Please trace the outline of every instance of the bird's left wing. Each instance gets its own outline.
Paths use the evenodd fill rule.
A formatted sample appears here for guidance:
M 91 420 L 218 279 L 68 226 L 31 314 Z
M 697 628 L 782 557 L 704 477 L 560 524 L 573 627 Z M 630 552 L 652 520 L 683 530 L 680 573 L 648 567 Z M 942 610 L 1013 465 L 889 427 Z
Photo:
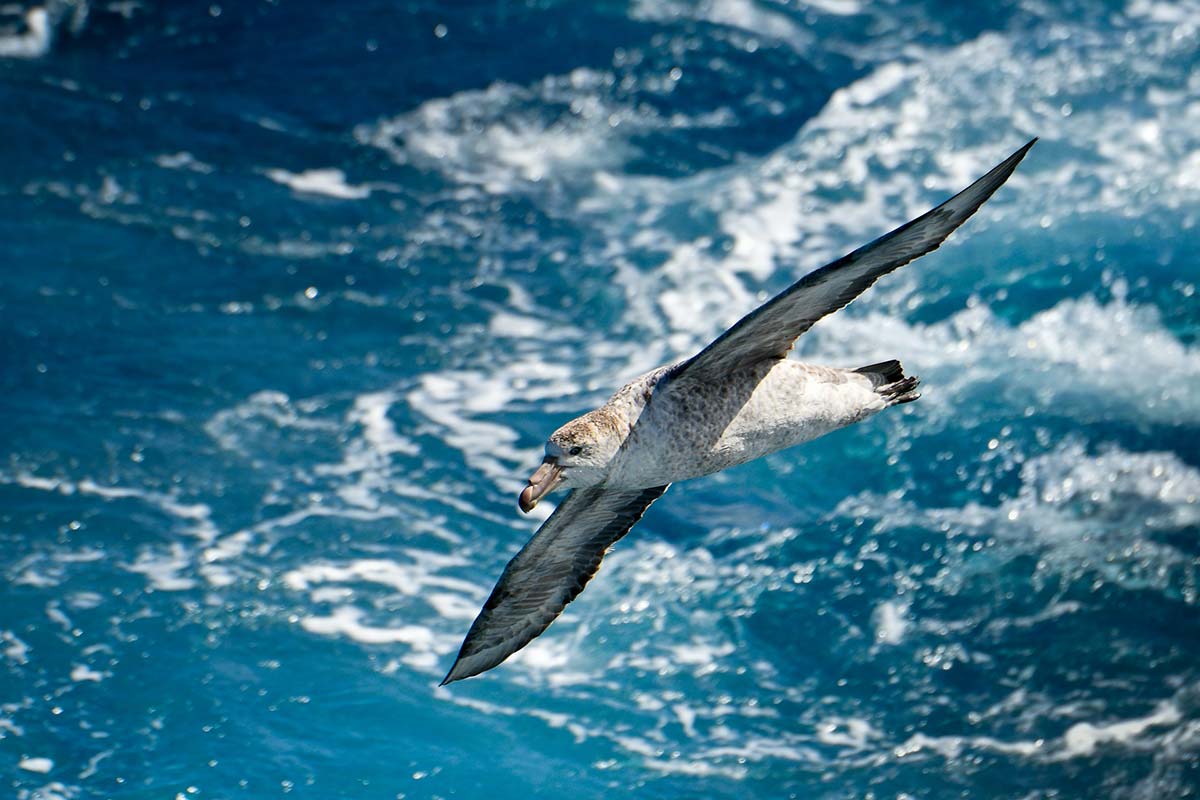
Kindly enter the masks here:
M 667 485 L 640 490 L 579 489 L 572 491 L 506 568 L 467 635 L 454 664 L 442 685 L 490 670 L 542 633 L 577 595 L 596 572 L 608 548 L 628 532 L 654 501 L 666 491 Z
M 966 189 L 932 210 L 851 253 L 811 273 L 743 318 L 693 358 L 681 364 L 673 373 L 672 381 L 685 376 L 690 380 L 710 382 L 724 380 L 730 371 L 760 362 L 785 357 L 797 338 L 823 317 L 843 307 L 873 284 L 878 278 L 935 249 L 979 208 L 1009 177 L 1034 143 L 1033 139 Z

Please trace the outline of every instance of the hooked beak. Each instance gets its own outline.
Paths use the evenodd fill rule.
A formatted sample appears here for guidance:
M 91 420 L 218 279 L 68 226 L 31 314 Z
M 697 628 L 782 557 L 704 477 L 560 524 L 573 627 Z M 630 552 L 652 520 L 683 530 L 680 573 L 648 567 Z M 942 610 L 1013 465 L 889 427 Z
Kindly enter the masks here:
M 547 456 L 542 464 L 528 480 L 528 484 L 519 496 L 519 507 L 523 512 L 528 513 L 534 508 L 540 499 L 551 491 L 561 482 L 563 469 L 558 465 L 556 459 L 552 456 Z

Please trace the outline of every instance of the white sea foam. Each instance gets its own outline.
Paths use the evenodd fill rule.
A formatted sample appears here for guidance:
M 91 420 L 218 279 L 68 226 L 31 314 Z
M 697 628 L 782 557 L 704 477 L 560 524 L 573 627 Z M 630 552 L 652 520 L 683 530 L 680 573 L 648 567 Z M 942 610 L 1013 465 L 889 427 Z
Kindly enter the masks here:
M 872 742 L 881 738 L 882 734 L 867 719 L 852 718 L 838 718 L 825 721 L 818 726 L 817 739 L 822 743 L 855 750 L 864 749 Z
M 314 474 L 358 478 L 355 482 L 342 485 L 337 491 L 342 500 L 354 506 L 376 510 L 382 507 L 381 495 L 388 493 L 392 485 L 391 462 L 394 455 L 417 456 L 420 450 L 412 439 L 398 432 L 387 413 L 397 399 L 396 393 L 386 391 L 366 393 L 358 396 L 346 418 L 346 423 L 359 427 L 362 435 L 350 438 L 344 445 L 342 462 L 335 464 L 322 464 L 314 469 Z
M 702 758 L 684 758 L 673 754 L 663 758 L 646 758 L 641 763 L 646 767 L 660 773 L 692 776 L 697 777 L 722 777 L 732 780 L 742 780 L 750 773 L 746 767 L 735 764 L 727 764 Z M 619 743 L 629 746 L 635 739 L 631 737 L 623 737 Z
M 324 635 L 342 635 L 359 642 L 373 644 L 406 643 L 419 650 L 427 650 L 431 648 L 435 640 L 433 632 L 427 626 L 407 625 L 395 627 L 383 627 L 366 625 L 361 622 L 364 612 L 360 609 L 350 606 L 343 606 L 333 610 L 332 614 L 325 616 L 306 616 L 301 621 L 301 625 L 308 631 Z
M 0 716 L 0 740 L 7 738 L 9 736 L 23 736 L 25 733 L 24 728 L 17 724 L 10 717 Z M 11 713 L 17 709 L 16 704 L 4 704 L 0 709 L 6 713 Z
M 269 407 L 264 419 L 259 419 L 256 401 L 246 407 L 219 413 L 206 429 L 226 447 L 246 452 L 249 443 L 263 439 L 287 442 L 289 429 L 330 436 L 330 450 L 340 451 L 341 461 L 316 464 L 311 469 L 311 478 L 323 484 L 342 503 L 305 501 L 302 508 L 260 522 L 234 535 L 241 537 L 255 536 L 295 525 L 313 517 L 332 516 L 367 521 L 405 516 L 409 531 L 457 543 L 458 535 L 432 519 L 412 515 L 411 510 L 387 500 L 401 497 L 453 508 L 463 514 L 511 524 L 512 520 L 500 517 L 455 494 L 408 479 L 423 459 L 420 449 L 412 436 L 398 432 L 387 412 L 399 398 L 395 391 L 361 394 L 342 420 L 333 419 L 281 397 L 271 399 L 270 406 L 281 404 L 287 411 Z M 345 426 L 351 429 L 346 435 L 339 434 Z M 248 539 L 235 547 L 244 549 Z
M 1084 569 L 1095 572 L 1100 578 L 1132 589 L 1149 588 L 1180 593 L 1189 604 L 1200 600 L 1200 578 L 1193 557 L 1157 537 L 1157 531 L 1181 530 L 1200 524 L 1200 472 L 1169 452 L 1132 453 L 1111 445 L 1092 455 L 1079 441 L 1067 440 L 1044 454 L 1022 457 L 1019 469 L 1020 487 L 1015 495 L 993 506 L 972 501 L 959 508 L 920 508 L 894 497 L 885 502 L 867 492 L 844 500 L 836 514 L 851 518 L 876 518 L 875 508 L 888 507 L 888 514 L 875 523 L 879 533 L 906 526 L 945 531 L 949 535 L 993 540 L 1003 550 L 1038 554 L 1038 572 L 1074 576 Z M 965 562 L 936 581 L 951 589 L 971 574 L 972 562 Z M 1073 613 L 1073 605 L 1056 605 L 1054 614 Z
M 965 749 L 987 750 L 1005 754 L 1029 757 L 1042 753 L 1045 745 L 1043 740 L 1017 741 L 1005 741 L 986 736 L 930 736 L 919 733 L 910 737 L 903 743 L 893 749 L 894 758 L 902 759 L 924 751 L 933 751 L 947 759 L 958 759 Z
M 756 36 L 784 42 L 801 52 L 814 49 L 814 36 L 785 13 L 772 10 L 750 0 L 703 0 L 697 3 L 656 0 L 638 0 L 629 11 L 632 18 L 662 21 L 669 21 L 681 16 L 696 18 L 712 24 L 734 28 Z M 839 15 L 855 13 L 858 7 L 857 0 L 817 0 L 808 4 Z
M 302 591 L 328 583 L 373 583 L 383 585 L 410 596 L 423 595 L 427 589 L 434 587 L 474 594 L 476 587 L 470 582 L 437 575 L 435 571 L 464 564 L 464 559 L 455 555 L 442 555 L 428 551 L 405 548 L 404 553 L 414 559 L 411 563 L 402 563 L 388 559 L 359 559 L 343 564 L 310 564 L 289 571 L 282 576 L 285 584 L 293 590 Z
M 54 763 L 52 759 L 43 757 L 24 757 L 17 764 L 18 768 L 28 771 L 44 774 L 49 773 L 54 767 Z
M 80 494 L 100 497 L 107 501 L 134 500 L 143 502 L 170 516 L 185 522 L 184 532 L 206 543 L 211 541 L 219 534 L 211 519 L 211 508 L 203 503 L 183 503 L 176 496 L 135 487 L 102 485 L 89 478 L 72 481 L 59 478 L 43 478 L 26 473 L 18 473 L 9 479 L 20 486 L 43 491 L 54 491 L 64 494 Z M 74 554 L 75 559 L 93 560 L 101 554 L 91 553 Z
M 365 603 L 375 594 L 371 586 L 382 586 L 429 607 L 423 611 L 406 603 L 400 616 L 407 619 L 430 619 L 429 608 L 435 612 L 435 618 L 468 621 L 474 617 L 482 600 L 476 584 L 442 573 L 465 563 L 462 557 L 410 547 L 402 549 L 405 562 L 388 559 L 358 559 L 342 563 L 320 563 L 304 565 L 284 574 L 283 582 L 292 591 L 307 591 L 312 603 L 337 603 L 328 615 L 306 615 L 301 620 L 302 627 L 309 632 L 331 636 L 341 636 L 367 644 L 405 644 L 411 649 L 399 661 L 424 672 L 437 672 L 445 655 L 452 653 L 459 641 L 459 631 L 439 632 L 434 627 L 412 623 L 394 627 L 371 625 L 364 621 L 369 612 L 359 605 L 346 603 L 353 598 Z M 366 586 L 362 593 L 349 593 L 350 588 Z M 392 608 L 396 601 L 392 598 L 387 605 Z
M 1161 703 L 1154 712 L 1143 717 L 1115 722 L 1097 724 L 1082 722 L 1072 725 L 1063 735 L 1063 748 L 1058 758 L 1068 758 L 1091 755 L 1097 747 L 1109 744 L 1119 745 L 1131 743 L 1151 728 L 1174 725 L 1180 722 L 1183 717 L 1179 709 L 1170 702 Z
M 222 535 L 212 520 L 212 509 L 205 503 L 183 502 L 175 495 L 129 486 L 100 484 L 89 478 L 72 481 L 61 479 L 46 479 L 19 472 L 10 479 L 19 486 L 38 490 L 98 497 L 107 502 L 140 502 L 179 522 L 178 532 L 195 539 L 209 556 L 208 562 L 216 561 L 229 548 L 229 540 L 223 546 L 211 547 Z M 234 581 L 228 571 L 209 563 L 195 564 L 196 550 L 176 541 L 166 548 L 146 546 L 140 551 L 132 564 L 123 564 L 130 571 L 145 575 L 155 589 L 167 591 L 179 591 L 193 588 L 197 581 L 187 573 L 197 571 L 213 586 L 226 586 Z M 54 560 L 63 563 L 94 561 L 105 556 L 102 552 L 91 548 L 76 552 L 59 552 L 54 555 Z M 18 582 L 47 586 L 58 584 L 58 578 L 37 572 L 31 568 L 23 571 L 17 578 Z
M 29 645 L 19 638 L 10 630 L 0 631 L 0 641 L 4 642 L 4 647 L 3 652 L 6 658 L 15 664 L 22 665 L 28 663 L 28 658 L 30 651 Z
M 66 600 L 69 607 L 75 610 L 88 610 L 96 608 L 103 604 L 105 600 L 104 596 L 96 592 L 86 591 L 74 592 L 66 596 Z M 99 559 L 89 558 L 82 559 L 73 559 L 78 563 L 85 563 Z
M 480 417 L 503 409 L 517 394 L 516 384 L 521 383 L 525 401 L 546 395 L 546 388 L 539 390 L 538 384 L 555 383 L 558 376 L 566 374 L 566 370 L 547 365 L 526 371 L 516 365 L 511 369 L 491 374 L 458 370 L 424 374 L 418 386 L 405 399 L 414 410 L 436 425 L 440 436 L 445 442 L 459 451 L 472 469 L 488 477 L 510 495 L 520 489 L 520 470 L 541 460 L 537 450 L 517 446 L 518 436 L 512 428 Z
M 920 58 L 889 63 L 839 91 L 795 139 L 766 158 L 717 175 L 702 175 L 674 186 L 666 208 L 678 202 L 713 210 L 733 249 L 716 253 L 701 240 L 672 241 L 670 229 L 659 229 L 657 249 L 671 253 L 657 272 L 666 284 L 657 291 L 662 314 L 690 347 L 697 347 L 756 303 L 748 286 L 787 269 L 798 274 L 865 242 L 889 227 L 926 210 L 937 199 L 965 185 L 1025 137 L 1033 134 L 1095 154 L 1099 162 L 1089 176 L 1066 175 L 1039 162 L 1040 148 L 969 228 L 977 236 L 999 220 L 1023 230 L 1039 230 L 1045 219 L 1150 213 L 1154 208 L 1181 208 L 1198 200 L 1190 181 L 1192 116 L 1200 115 L 1200 104 L 1140 86 L 1153 99 L 1133 112 L 1085 102 L 1099 83 L 1124 74 L 1126 46 L 1100 47 L 1083 74 L 1071 38 L 1032 55 L 1010 38 L 991 34 L 945 51 L 919 51 Z M 1133 33 L 1156 51 L 1188 48 L 1169 28 L 1159 27 Z M 896 277 L 862 301 L 869 305 L 911 288 L 905 282 L 920 279 Z M 1058 99 L 1026 110 L 1022 97 L 1048 94 Z M 1074 96 L 1092 111 L 1064 113 Z M 959 128 L 945 130 L 934 119 L 964 119 Z M 1011 141 L 997 142 L 996 131 L 1012 130 Z M 623 193 L 639 195 L 637 182 L 627 182 Z M 1103 347 L 1115 336 L 1079 343 Z M 971 99 L 980 96 L 1000 99 L 982 106 Z M 964 138 L 987 144 L 963 147 Z M 1021 217 L 1009 210 L 1019 201 Z
M 213 173 L 214 169 L 210 164 L 200 161 L 187 151 L 180 151 L 172 154 L 162 154 L 155 156 L 153 160 L 156 165 L 164 169 L 185 170 L 205 174 Z
M 632 142 L 638 135 L 684 127 L 724 127 L 732 121 L 724 108 L 689 116 L 677 113 L 665 118 L 637 97 L 634 89 L 611 71 L 580 67 L 564 75 L 548 76 L 527 87 L 499 81 L 482 90 L 471 90 L 425 102 L 413 111 L 354 130 L 359 142 L 381 148 L 398 162 L 438 172 L 461 185 L 493 194 L 528 194 L 556 207 L 579 205 L 582 210 L 597 196 L 607 195 L 601 206 L 620 203 L 625 180 L 614 176 L 638 150 Z M 674 90 L 675 80 L 644 77 L 636 83 L 636 93 L 667 94 Z
M 1063 114 L 1072 97 L 1086 98 L 1102 83 L 1123 76 L 1125 47 L 1099 48 L 1082 74 L 1077 53 L 1066 44 L 991 34 L 943 50 L 917 49 L 911 58 L 881 66 L 838 92 L 793 140 L 760 161 L 672 182 L 607 174 L 602 159 L 622 157 L 621 133 L 609 130 L 608 115 L 620 107 L 603 72 L 580 71 L 526 88 L 503 85 L 429 104 L 415 113 L 358 132 L 361 139 L 388 149 L 398 160 L 414 159 L 464 184 L 483 179 L 497 191 L 531 191 L 552 203 L 554 193 L 528 187 L 551 178 L 566 180 L 580 169 L 596 182 L 576 191 L 582 209 L 621 208 L 623 219 L 640 214 L 636 236 L 605 222 L 616 285 L 626 293 L 628 323 L 647 332 L 642 345 L 624 349 L 648 356 L 646 368 L 690 353 L 762 300 L 759 283 L 778 283 L 781 268 L 798 273 L 839 255 L 959 189 L 1029 134 L 1087 150 L 1101 158 L 1090 184 L 1031 158 L 970 228 L 979 235 L 1002 219 L 1006 226 L 1040 231 L 1044 216 L 1124 214 L 1135 208 L 1177 206 L 1195 200 L 1186 185 L 1161 193 L 1154 187 L 1188 181 L 1170 164 L 1189 163 L 1190 116 L 1200 112 L 1169 92 L 1139 86 L 1152 100 L 1133 114 L 1106 106 Z M 963 369 L 931 392 L 927 407 L 1004 376 L 1012 401 L 1035 408 L 1048 404 L 1106 418 L 1151 418 L 1170 423 L 1195 418 L 1200 408 L 1179 376 L 1195 371 L 1200 357 L 1166 331 L 1154 310 L 1118 299 L 1103 306 L 1089 297 L 1067 300 L 1013 327 L 978 307 L 925 327 L 897 320 L 895 303 L 913 295 L 923 279 L 903 272 L 862 302 L 888 307 L 887 315 L 839 315 L 823 322 L 816 333 L 822 350 L 875 359 L 902 355 L 922 371 Z M 732 249 L 713 249 L 711 237 L 681 238 L 663 221 L 672 208 L 710 210 Z M 467 135 L 481 126 L 525 130 L 530 138 L 517 152 L 542 155 L 536 167 L 504 159 L 512 138 Z M 534 338 L 544 330 L 537 317 L 497 312 L 489 323 L 497 335 Z M 1164 26 L 1133 33 L 1158 53 L 1187 48 Z M 530 108 L 560 101 L 586 109 L 569 122 L 546 121 Z M 736 26 L 748 7 L 738 3 L 711 3 L 697 13 Z M 563 132 L 573 137 L 601 137 L 583 152 L 563 153 L 544 141 Z M 629 253 L 665 255 L 651 273 L 628 265 Z M 472 463 L 499 481 L 510 465 L 474 455 Z M 483 423 L 460 443 L 495 433 L 506 447 L 512 437 Z M 583 335 L 580 344 L 594 363 L 605 343 Z M 1024 95 L 1045 95 L 1047 85 L 1061 102 L 1026 105 Z M 963 118 L 963 130 L 943 130 L 934 120 Z M 1023 365 L 1002 376 L 992 374 L 1016 357 Z M 999 102 L 980 106 L 981 83 Z M 1014 141 L 997 141 L 996 132 L 1006 130 Z M 1020 86 L 1002 90 L 993 84 L 1014 81 Z M 488 387 L 499 404 L 506 396 Z M 963 147 L 964 138 L 984 144 Z
M 70 675 L 70 680 L 77 682 L 101 682 L 104 678 L 108 676 L 108 673 L 94 670 L 88 666 L 83 664 L 73 666 Z
M 474 514 L 479 510 L 447 493 L 439 493 L 408 480 L 396 480 L 396 470 L 409 475 L 422 453 L 409 432 L 399 432 L 388 413 L 399 399 L 397 390 L 367 392 L 355 398 L 350 409 L 341 418 L 328 414 L 323 400 L 294 400 L 279 392 L 263 390 L 235 406 L 215 414 L 204 428 L 222 447 L 255 459 L 259 450 L 276 451 L 318 438 L 327 441 L 326 450 L 340 454 L 340 460 L 313 465 L 306 480 L 316 480 L 341 503 L 301 501 L 301 507 L 235 533 L 237 540 L 223 540 L 232 555 L 241 552 L 254 536 L 320 516 L 337 516 L 365 520 L 395 517 L 406 512 L 387 500 L 399 496 L 431 500 Z M 424 526 L 423 531 L 446 539 L 455 535 L 437 526 Z M 407 463 L 410 469 L 400 469 L 400 463 Z M 221 554 L 216 550 L 210 554 L 214 559 Z
M 359 141 L 382 148 L 397 161 L 439 170 L 460 182 L 480 186 L 491 192 L 506 192 L 546 180 L 586 179 L 590 173 L 620 165 L 625 155 L 625 134 L 619 123 L 638 124 L 634 114 L 607 101 L 614 80 L 611 75 L 581 68 L 565 76 L 547 78 L 530 89 L 505 83 L 426 102 L 413 112 L 369 126 L 360 126 L 355 133 Z M 561 116 L 547 118 L 547 109 L 565 109 Z
M 297 193 L 323 196 L 338 199 L 364 199 L 372 193 L 370 187 L 362 185 L 352 185 L 347 183 L 345 173 L 339 169 L 331 168 L 306 170 L 299 173 L 292 173 L 282 169 L 272 168 L 264 171 L 265 175 L 273 181 L 287 186 Z
M 924 751 L 932 751 L 948 759 L 958 759 L 966 750 L 983 750 L 1052 762 L 1091 756 L 1099 746 L 1150 748 L 1154 743 L 1143 738 L 1154 729 L 1175 726 L 1183 720 L 1183 715 L 1172 702 L 1162 702 L 1152 713 L 1142 717 L 1100 724 L 1081 722 L 1073 724 L 1059 737 L 1051 739 L 1005 740 L 987 736 L 930 736 L 923 734 L 915 734 L 893 749 L 893 757 L 902 759 Z
M 392 644 L 407 644 L 411 650 L 399 660 L 414 669 L 424 672 L 436 672 L 443 657 L 452 652 L 457 647 L 457 637 L 438 633 L 428 626 L 409 624 L 392 627 L 370 625 L 362 621 L 366 613 L 356 606 L 338 606 L 328 616 L 309 615 L 302 618 L 300 624 L 306 631 L 327 636 L 341 636 L 365 644 L 375 645 Z
M 47 618 L 59 625 L 65 632 L 71 632 L 74 626 L 66 613 L 62 611 L 59 600 L 55 599 L 47 603 L 45 609 Z
M 290 429 L 309 432 L 337 434 L 338 422 L 315 414 L 311 404 L 295 403 L 285 393 L 263 388 L 244 401 L 217 413 L 205 425 L 205 430 L 222 448 L 251 455 L 250 446 L 254 444 L 256 435 Z
M 55 491 L 67 495 L 74 493 L 76 488 L 74 483 L 60 478 L 45 478 L 25 473 L 18 473 L 12 477 L 16 484 L 24 487 L 46 491 Z
M 32 790 L 22 788 L 17 792 L 16 800 L 73 800 L 80 796 L 81 791 L 80 787 L 53 781 Z
M 461 565 L 461 557 L 446 557 L 418 545 L 425 536 L 434 541 L 457 543 L 460 536 L 447 528 L 441 515 L 425 513 L 436 505 L 450 506 L 460 513 L 489 517 L 470 500 L 411 479 L 423 469 L 424 458 L 415 438 L 427 434 L 422 430 L 398 430 L 393 411 L 405 391 L 398 389 L 361 393 L 342 415 L 330 415 L 324 402 L 297 401 L 275 392 L 260 392 L 238 406 L 215 415 L 206 429 L 227 449 L 252 455 L 256 451 L 277 451 L 282 441 L 327 437 L 334 460 L 304 468 L 301 478 L 306 484 L 322 487 L 322 497 L 298 497 L 297 507 L 220 538 L 203 552 L 207 566 L 238 559 L 249 550 L 268 546 L 288 529 L 315 518 L 369 521 L 404 517 L 404 534 L 415 546 L 404 548 L 392 559 L 362 558 L 340 563 L 303 564 L 285 573 L 284 584 L 294 591 L 309 591 L 312 602 L 343 602 L 371 597 L 348 591 L 354 585 L 376 584 L 425 601 L 438 617 L 467 618 L 478 609 L 477 587 L 446 576 L 447 571 Z M 311 630 L 336 630 L 369 638 L 392 635 L 372 633 L 342 612 L 339 617 L 310 624 Z M 431 668 L 432 656 L 413 653 L 405 662 Z M 481 400 L 462 395 L 464 406 L 480 406 Z M 405 498 L 419 500 L 423 512 L 404 502 Z M 503 523 L 515 523 L 506 515 Z
M 166 550 L 143 548 L 133 563 L 124 565 L 129 571 L 145 575 L 153 588 L 163 591 L 181 591 L 190 589 L 196 586 L 196 581 L 187 575 L 193 565 L 193 552 L 181 543 L 175 541 Z
M 894 601 L 885 601 L 878 606 L 874 615 L 876 626 L 875 639 L 878 644 L 893 645 L 901 643 L 909 626 L 909 622 L 907 618 L 908 606 Z
M 329 241 L 317 241 L 307 238 L 287 238 L 276 240 L 269 240 L 253 234 L 238 244 L 247 253 L 258 255 L 266 255 L 296 260 L 327 259 L 325 258 L 348 256 L 354 252 L 355 246 L 351 241 L 344 239 Z M 291 301 L 296 305 L 302 307 L 312 307 L 312 301 L 308 300 L 302 292 Z M 284 301 L 274 298 L 268 298 L 268 305 L 282 305 Z M 189 235 L 179 237 L 189 239 Z
M 926 376 L 930 389 L 921 400 L 926 408 L 939 406 L 927 421 L 948 420 L 954 407 L 975 402 L 982 386 L 992 393 L 998 383 L 1009 407 L 1070 414 L 1078 418 L 1153 420 L 1170 425 L 1200 421 L 1200 400 L 1184 376 L 1200 372 L 1200 349 L 1184 345 L 1165 329 L 1155 307 L 1132 305 L 1119 298 L 1103 304 L 1087 297 L 1065 300 L 1015 326 L 1002 321 L 981 304 L 964 310 L 941 322 L 926 325 L 912 324 L 889 314 L 838 315 L 823 322 L 819 333 L 821 360 L 850 363 L 861 358 L 901 356 L 910 370 Z
M 91 756 L 83 770 L 81 770 L 78 776 L 80 780 L 85 780 L 96 774 L 99 763 L 103 760 L 112 756 L 117 751 L 113 750 L 106 750 Z
M 26 29 L 19 33 L 0 36 L 0 58 L 40 58 L 49 52 L 53 41 L 54 31 L 50 16 L 46 8 L 38 6 L 27 9 L 24 18 Z

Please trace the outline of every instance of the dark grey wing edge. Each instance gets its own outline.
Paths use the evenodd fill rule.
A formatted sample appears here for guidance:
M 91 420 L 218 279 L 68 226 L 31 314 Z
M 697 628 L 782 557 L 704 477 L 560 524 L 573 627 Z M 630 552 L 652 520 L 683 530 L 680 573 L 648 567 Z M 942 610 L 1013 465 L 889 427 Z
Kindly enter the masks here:
M 581 591 L 596 572 L 609 547 L 627 533 L 650 505 L 668 489 L 666 485 L 640 490 L 618 491 L 599 488 L 572 491 L 517 555 L 509 563 L 467 634 L 452 668 L 440 684 L 445 685 L 492 669 L 541 634 Z
M 821 318 L 843 307 L 873 284 L 878 278 L 937 248 L 952 232 L 964 222 L 1006 181 L 1029 150 L 1038 140 L 1034 138 L 970 186 L 934 209 L 847 255 L 809 274 L 745 317 L 675 371 L 673 380 L 685 375 L 694 380 L 717 380 L 736 367 L 785 357 L 797 338 Z

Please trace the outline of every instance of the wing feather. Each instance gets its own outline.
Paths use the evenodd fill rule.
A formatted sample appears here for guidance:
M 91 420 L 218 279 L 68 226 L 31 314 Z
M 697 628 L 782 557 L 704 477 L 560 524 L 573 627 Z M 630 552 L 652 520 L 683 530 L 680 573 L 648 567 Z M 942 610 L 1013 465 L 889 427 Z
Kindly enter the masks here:
M 681 365 L 672 377 L 706 381 L 720 380 L 732 370 L 768 360 L 784 358 L 797 338 L 823 317 L 845 306 L 882 276 L 935 249 L 1004 183 L 1035 142 L 1035 138 L 970 186 L 941 205 L 857 250 L 811 273 L 742 319 L 693 358 Z
M 573 490 L 508 565 L 469 631 L 456 660 L 441 685 L 470 677 L 491 669 L 541 634 L 580 592 L 596 572 L 609 547 L 626 534 L 668 486 L 624 491 L 596 488 Z

